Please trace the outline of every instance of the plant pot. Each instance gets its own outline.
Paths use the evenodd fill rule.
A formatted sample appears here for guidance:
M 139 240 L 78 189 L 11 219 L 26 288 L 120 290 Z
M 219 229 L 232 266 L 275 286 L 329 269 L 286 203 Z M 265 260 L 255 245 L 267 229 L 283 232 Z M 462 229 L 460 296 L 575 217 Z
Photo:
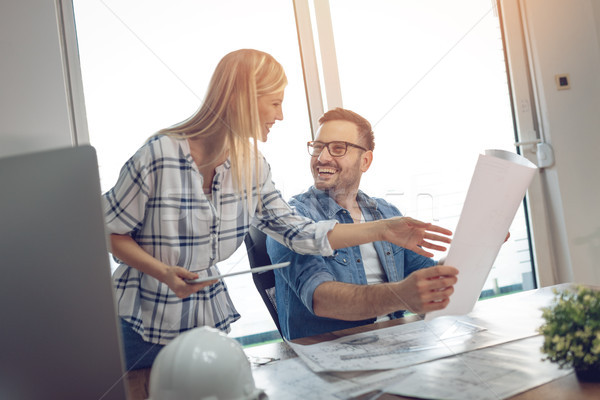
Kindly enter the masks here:
M 578 379 L 578 380 L 586 382 L 600 382 L 600 365 L 595 365 L 585 369 L 580 369 L 582 368 L 575 369 L 575 373 Z

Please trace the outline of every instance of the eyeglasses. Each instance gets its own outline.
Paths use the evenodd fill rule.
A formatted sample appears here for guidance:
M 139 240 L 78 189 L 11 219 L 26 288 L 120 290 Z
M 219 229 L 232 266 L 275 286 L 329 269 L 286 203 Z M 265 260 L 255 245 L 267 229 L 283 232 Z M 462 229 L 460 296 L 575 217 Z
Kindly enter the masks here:
M 331 156 L 336 157 L 340 157 L 344 156 L 347 152 L 349 146 L 354 147 L 360 149 L 364 151 L 368 151 L 367 149 L 358 145 L 344 141 L 334 141 L 326 143 L 319 141 L 309 141 L 307 144 L 308 153 L 312 156 L 315 157 L 319 156 L 322 152 L 325 147 Z

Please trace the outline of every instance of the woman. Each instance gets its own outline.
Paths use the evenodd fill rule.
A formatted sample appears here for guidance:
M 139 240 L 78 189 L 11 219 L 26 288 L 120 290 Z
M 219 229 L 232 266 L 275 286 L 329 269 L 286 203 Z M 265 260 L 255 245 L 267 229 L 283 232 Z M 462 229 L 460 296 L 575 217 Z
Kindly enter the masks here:
M 125 165 L 115 186 L 104 195 L 105 217 L 113 254 L 121 263 L 114 275 L 119 314 L 122 324 L 127 369 L 149 367 L 160 348 L 182 332 L 205 324 L 228 332 L 230 324 L 239 318 L 222 280 L 189 285 L 184 280 L 219 274 L 216 263 L 229 257 L 242 243 L 251 223 L 298 253 L 331 255 L 334 249 L 379 240 L 386 240 L 428 256 L 420 246 L 438 250 L 445 249 L 424 239 L 449 242 L 448 238 L 430 232 L 451 233 L 447 230 L 407 218 L 401 218 L 354 225 L 336 225 L 335 221 L 314 222 L 295 214 L 272 184 L 269 165 L 257 149 L 257 140 L 265 141 L 275 121 L 283 119 L 282 104 L 287 80 L 281 65 L 268 53 L 244 49 L 227 54 L 217 66 L 200 109 L 187 120 L 157 133 Z

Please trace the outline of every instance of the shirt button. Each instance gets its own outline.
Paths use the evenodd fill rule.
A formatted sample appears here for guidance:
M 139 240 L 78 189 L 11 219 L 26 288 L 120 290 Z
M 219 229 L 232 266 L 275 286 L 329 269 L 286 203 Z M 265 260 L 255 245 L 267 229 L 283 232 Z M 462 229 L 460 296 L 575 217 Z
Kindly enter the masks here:
M 362 261 L 360 259 L 356 259 L 356 262 L 359 263 Z
M 388 250 L 386 253 L 386 255 L 390 255 L 391 254 Z

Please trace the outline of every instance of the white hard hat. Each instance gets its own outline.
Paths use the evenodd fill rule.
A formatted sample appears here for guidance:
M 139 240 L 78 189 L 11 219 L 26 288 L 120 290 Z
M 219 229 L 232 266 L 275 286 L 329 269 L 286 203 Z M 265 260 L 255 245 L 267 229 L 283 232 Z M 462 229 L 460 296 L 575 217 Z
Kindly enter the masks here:
M 183 333 L 163 348 L 159 353 L 153 364 L 150 376 L 149 400 L 253 400 L 268 399 L 263 390 L 256 388 L 252 375 L 250 364 L 240 344 L 220 331 L 207 327 L 199 327 Z

